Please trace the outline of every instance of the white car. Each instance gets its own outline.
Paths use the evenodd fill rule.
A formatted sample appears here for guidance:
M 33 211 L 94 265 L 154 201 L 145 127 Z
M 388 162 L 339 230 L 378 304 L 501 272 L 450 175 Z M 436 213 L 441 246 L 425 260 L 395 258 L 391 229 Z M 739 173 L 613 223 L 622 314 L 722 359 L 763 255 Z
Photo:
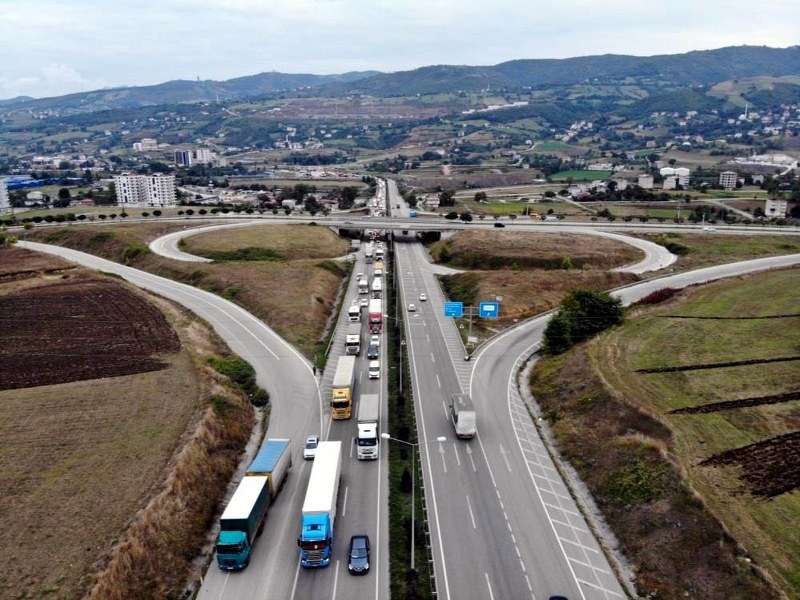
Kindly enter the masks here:
M 413 303 L 409 303 L 407 307 L 408 312 L 416 312 L 416 307 Z
M 369 345 L 371 346 L 375 346 L 380 347 L 380 335 L 375 334 L 371 336 Z
M 319 436 L 314 435 L 308 437 L 305 444 L 303 451 L 303 458 L 306 460 L 313 460 L 315 457 L 316 451 L 319 441 Z
M 422 302 L 427 301 L 427 297 L 425 293 L 420 293 L 419 297 L 419 301 Z
M 361 307 L 368 307 L 369 303 L 369 299 L 365 298 L 361 298 L 359 301 L 360 308 Z

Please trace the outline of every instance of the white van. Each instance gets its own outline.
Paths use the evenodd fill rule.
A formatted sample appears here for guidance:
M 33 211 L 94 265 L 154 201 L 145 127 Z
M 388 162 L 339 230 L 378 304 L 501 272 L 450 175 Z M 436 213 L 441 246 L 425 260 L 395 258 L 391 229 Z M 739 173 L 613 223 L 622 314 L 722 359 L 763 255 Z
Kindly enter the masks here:
M 369 361 L 368 370 L 368 379 L 376 379 L 380 378 L 380 360 L 373 360 Z
M 452 395 L 450 407 L 451 419 L 454 426 L 457 438 L 466 439 L 473 438 L 476 434 L 477 430 L 476 425 L 476 414 L 474 406 L 469 395 L 457 393 Z

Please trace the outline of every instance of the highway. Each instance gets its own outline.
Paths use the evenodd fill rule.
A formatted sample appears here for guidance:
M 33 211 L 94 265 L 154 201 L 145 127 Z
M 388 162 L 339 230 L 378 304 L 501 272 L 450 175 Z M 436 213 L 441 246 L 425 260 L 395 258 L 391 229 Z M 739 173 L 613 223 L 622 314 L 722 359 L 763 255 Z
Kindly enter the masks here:
M 484 345 L 471 362 L 465 362 L 460 337 L 451 319 L 443 318 L 443 297 L 420 243 L 400 234 L 396 245 L 397 277 L 404 306 L 413 301 L 418 310 L 406 315 L 408 349 L 421 444 L 420 453 L 439 598 L 546 598 L 554 593 L 584 599 L 624 597 L 624 592 L 549 457 L 517 391 L 516 370 L 536 348 L 548 316 L 535 318 L 503 333 Z M 309 362 L 261 322 L 236 305 L 207 292 L 72 250 L 28 242 L 19 246 L 58 255 L 93 268 L 119 275 L 137 285 L 185 305 L 209 322 L 232 349 L 255 366 L 259 384 L 271 393 L 273 407 L 267 436 L 293 439 L 294 470 L 270 512 L 262 538 L 256 543 L 251 565 L 241 573 L 224 573 L 210 565 L 199 598 L 389 598 L 386 452 L 376 463 L 355 461 L 355 420 L 330 422 L 328 404 L 333 367 L 344 346 L 344 327 L 339 327 L 326 371 L 318 386 Z M 311 464 L 302 460 L 301 443 L 312 433 L 343 441 L 344 457 L 336 531 L 335 564 L 329 569 L 301 570 L 295 540 L 299 531 L 300 513 Z M 627 304 L 661 287 L 680 287 L 721 277 L 800 263 L 800 254 L 709 268 L 640 283 L 616 292 Z M 461 390 L 471 393 L 478 411 L 478 436 L 470 441 L 456 440 L 445 409 L 450 394 Z M 373 568 L 367 577 L 350 577 L 346 572 L 346 543 L 352 533 L 366 531 L 373 540 Z M 385 379 L 368 381 L 362 360 L 357 394 L 381 391 L 384 399 L 382 420 L 385 432 Z M 658 250 L 630 268 L 657 268 L 670 258 Z M 352 226 L 379 229 L 378 219 L 353 220 Z M 345 308 L 356 295 L 354 278 L 345 295 Z M 177 239 L 190 232 L 179 232 L 161 248 L 177 247 Z M 389 182 L 391 204 L 398 202 L 394 183 Z M 258 219 L 235 226 L 272 222 Z M 370 272 L 359 261 L 354 271 Z M 430 298 L 426 303 L 417 299 L 422 291 Z M 534 230 L 536 226 L 526 225 L 509 229 Z M 428 443 L 443 435 L 448 441 Z M 400 217 L 416 226 L 419 220 Z

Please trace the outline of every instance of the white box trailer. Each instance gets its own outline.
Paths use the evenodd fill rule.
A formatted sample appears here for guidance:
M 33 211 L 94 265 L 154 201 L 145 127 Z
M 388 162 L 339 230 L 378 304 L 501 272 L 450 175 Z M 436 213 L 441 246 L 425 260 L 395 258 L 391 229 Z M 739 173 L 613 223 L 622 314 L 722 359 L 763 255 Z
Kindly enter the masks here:
M 330 564 L 332 556 L 332 549 L 341 467 L 341 441 L 325 441 L 318 444 L 302 510 L 301 532 L 298 540 L 302 567 L 324 567 Z

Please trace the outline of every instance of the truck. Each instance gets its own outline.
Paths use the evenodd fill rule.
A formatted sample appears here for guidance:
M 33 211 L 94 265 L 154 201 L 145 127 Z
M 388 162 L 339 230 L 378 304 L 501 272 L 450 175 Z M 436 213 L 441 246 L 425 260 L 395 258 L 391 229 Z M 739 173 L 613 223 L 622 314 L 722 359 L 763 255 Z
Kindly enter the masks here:
M 380 334 L 382 330 L 382 303 L 381 299 L 373 299 L 375 298 L 369 300 L 368 311 L 368 315 L 370 332 L 374 334 Z
M 336 420 L 347 419 L 351 418 L 355 378 L 355 356 L 350 355 L 348 356 L 341 356 L 338 361 L 332 385 L 331 408 L 332 418 Z
M 368 242 L 365 246 L 365 262 L 368 264 L 373 262 L 374 252 L 374 245 L 372 242 Z
M 476 426 L 476 412 L 471 398 L 468 394 L 460 393 L 456 393 L 451 395 L 450 412 L 451 420 L 455 429 L 456 436 L 461 439 L 469 439 L 474 437 L 477 431 Z
M 383 283 L 381 277 L 374 277 L 371 286 L 371 297 L 374 299 L 381 299 L 382 295 Z
M 253 545 L 257 536 L 261 533 L 268 508 L 279 492 L 288 475 L 292 465 L 290 439 L 268 439 L 263 444 L 225 509 L 220 519 L 220 528 L 215 547 L 218 566 L 224 570 L 240 570 L 246 568 L 249 563 Z
M 358 295 L 369 294 L 369 283 L 366 277 L 363 277 L 358 281 L 357 285 Z
M 376 394 L 362 394 L 359 400 L 357 415 L 357 456 L 358 460 L 377 460 L 379 457 L 379 444 L 380 440 L 379 429 L 380 395 Z
M 319 443 L 309 481 L 301 515 L 301 531 L 297 541 L 300 551 L 301 565 L 306 568 L 330 566 L 334 536 L 334 528 L 341 469 L 341 441 L 328 441 Z
M 360 323 L 361 315 L 361 306 L 356 302 L 348 307 L 348 321 L 351 323 Z
M 346 332 L 345 347 L 345 351 L 346 355 L 360 356 L 361 323 L 348 323 Z
M 373 269 L 373 273 L 375 277 L 382 277 L 384 274 L 384 265 L 383 261 L 376 261 L 374 264 Z

